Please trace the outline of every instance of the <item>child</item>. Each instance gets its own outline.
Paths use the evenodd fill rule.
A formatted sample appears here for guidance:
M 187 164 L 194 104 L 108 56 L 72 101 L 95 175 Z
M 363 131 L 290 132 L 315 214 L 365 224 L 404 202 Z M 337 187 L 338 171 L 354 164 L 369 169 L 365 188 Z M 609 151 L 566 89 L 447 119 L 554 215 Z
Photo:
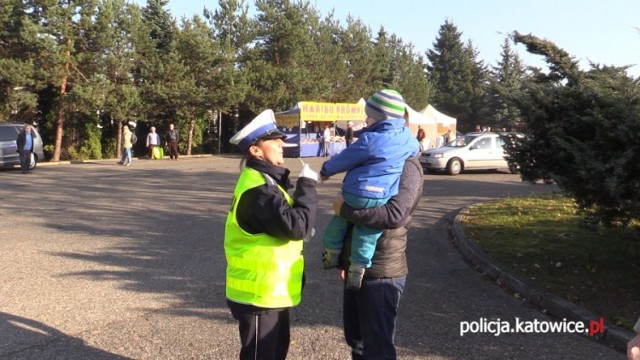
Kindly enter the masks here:
M 419 144 L 408 128 L 404 125 L 405 104 L 401 95 L 396 91 L 388 89 L 373 94 L 367 101 L 365 107 L 367 131 L 363 132 L 356 142 L 323 164 L 320 174 L 323 181 L 335 174 L 346 171 L 342 189 L 344 200 L 353 208 L 372 208 L 384 205 L 389 198 L 397 194 L 400 176 L 406 159 L 417 154 L 419 150 Z M 370 267 L 377 242 L 383 230 L 356 225 L 353 230 L 349 272 L 348 272 L 346 287 L 355 291 L 360 288 L 365 268 Z M 324 233 L 323 242 L 325 249 L 323 256 L 324 267 L 328 269 L 337 266 L 339 256 L 349 224 L 345 219 L 334 216 Z

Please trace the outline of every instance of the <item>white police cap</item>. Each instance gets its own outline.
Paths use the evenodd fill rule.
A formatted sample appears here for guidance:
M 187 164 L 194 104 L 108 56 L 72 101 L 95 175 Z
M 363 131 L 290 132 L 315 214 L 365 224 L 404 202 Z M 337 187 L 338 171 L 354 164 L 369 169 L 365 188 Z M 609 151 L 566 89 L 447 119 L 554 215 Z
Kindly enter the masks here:
M 259 140 L 268 139 L 279 139 L 277 138 L 284 139 L 288 136 L 278 130 L 276 126 L 274 113 L 270 108 L 261 113 L 231 138 L 230 143 L 237 145 L 243 153 L 253 144 Z

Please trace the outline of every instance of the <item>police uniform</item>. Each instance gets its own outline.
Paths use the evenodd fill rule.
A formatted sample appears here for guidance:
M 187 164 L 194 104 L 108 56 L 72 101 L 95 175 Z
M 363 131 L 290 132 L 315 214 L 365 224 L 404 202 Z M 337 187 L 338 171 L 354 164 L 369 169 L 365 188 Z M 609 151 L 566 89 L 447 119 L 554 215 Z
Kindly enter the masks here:
M 234 318 L 238 320 L 241 344 L 240 359 L 285 359 L 288 351 L 290 336 L 289 308 L 298 305 L 301 299 L 304 265 L 302 240 L 310 234 L 316 218 L 317 195 L 316 191 L 317 177 L 301 174 L 297 181 L 294 194 L 290 196 L 287 190 L 293 187 L 289 179 L 289 169 L 250 157 L 241 173 L 235 188 L 232 204 L 226 221 L 224 246 L 227 263 L 226 280 L 226 291 L 227 303 Z M 287 137 L 275 127 L 275 117 L 270 109 L 261 114 L 231 139 L 245 154 L 251 145 L 262 139 L 274 139 Z

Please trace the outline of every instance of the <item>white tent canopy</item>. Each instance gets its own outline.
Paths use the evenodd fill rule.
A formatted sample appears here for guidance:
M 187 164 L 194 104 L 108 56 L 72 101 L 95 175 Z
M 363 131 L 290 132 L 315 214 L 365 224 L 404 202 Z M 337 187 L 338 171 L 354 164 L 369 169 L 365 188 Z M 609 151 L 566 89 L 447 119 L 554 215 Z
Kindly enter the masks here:
M 435 117 L 432 117 L 416 111 L 408 105 L 406 105 L 406 109 L 408 114 L 409 120 L 409 124 L 414 125 L 436 125 L 437 122 Z
M 428 117 L 435 119 L 435 123 L 442 124 L 442 126 L 446 127 L 457 124 L 457 119 L 444 114 L 440 112 L 430 105 L 423 109 L 420 113 Z

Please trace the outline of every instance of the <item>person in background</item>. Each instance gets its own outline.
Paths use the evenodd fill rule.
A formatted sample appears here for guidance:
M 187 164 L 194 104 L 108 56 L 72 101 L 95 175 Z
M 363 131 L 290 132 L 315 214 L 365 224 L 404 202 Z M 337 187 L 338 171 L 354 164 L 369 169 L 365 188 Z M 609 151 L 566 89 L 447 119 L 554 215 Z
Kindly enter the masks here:
M 408 269 L 406 256 L 407 236 L 412 214 L 420 201 L 423 190 L 422 169 L 417 157 L 411 157 L 405 161 L 400 180 L 400 187 L 397 195 L 393 196 L 384 206 L 368 209 L 355 209 L 345 203 L 339 194 L 332 207 L 337 215 L 343 217 L 352 223 L 386 230 L 377 242 L 371 266 L 365 273 L 360 291 L 356 292 L 348 290 L 345 285 L 343 292 L 343 327 L 345 340 L 352 349 L 352 359 L 396 359 L 395 337 L 399 305 L 404 290 Z M 349 268 L 350 245 L 352 232 L 348 232 L 340 258 L 340 277 L 344 281 L 345 273 Z
M 118 164 L 128 166 L 132 165 L 132 137 L 133 133 L 130 130 L 128 125 L 124 125 L 123 128 L 123 138 L 122 136 L 123 150 L 122 157 Z
M 453 135 L 450 129 L 448 129 L 444 137 L 444 143 L 447 144 L 450 142 L 455 140 L 454 133 Z
M 168 149 L 169 147 L 170 155 L 170 160 L 174 160 L 172 159 L 178 160 L 178 150 L 179 134 L 178 130 L 174 128 L 174 124 L 170 124 L 169 126 L 169 130 L 166 136 L 166 142 Z
M 25 124 L 24 128 L 18 135 L 16 140 L 17 150 L 19 154 L 21 169 L 22 174 L 26 174 L 30 173 L 31 158 L 33 151 L 34 144 L 34 140 L 32 130 L 32 126 L 28 124 Z
M 424 142 L 426 138 L 426 135 L 424 130 L 421 125 L 420 126 L 419 124 L 416 138 L 418 142 L 420 145 L 420 150 L 422 151 L 426 150 Z
M 330 128 L 328 124 L 326 124 L 324 129 L 322 139 L 323 137 L 323 156 L 328 158 L 329 154 L 329 145 L 331 137 L 331 132 Z
M 345 135 L 345 140 L 346 144 L 345 144 L 347 148 L 350 146 L 353 141 L 354 136 L 353 131 L 353 127 L 352 129 L 353 124 L 350 120 L 347 124 L 347 127 Z
M 284 167 L 283 151 L 285 135 L 276 128 L 273 110 L 265 110 L 231 138 L 230 142 L 238 146 L 244 157 L 241 164 L 242 169 L 233 194 L 233 198 L 225 226 L 224 249 L 227 263 L 226 274 L 226 292 L 227 304 L 234 319 L 238 321 L 241 346 L 239 359 L 263 359 L 284 360 L 288 353 L 290 338 L 290 325 L 289 308 L 300 304 L 304 279 L 303 239 L 308 238 L 313 234 L 313 226 L 316 220 L 317 195 L 316 188 L 318 176 L 308 165 L 304 165 L 296 183 L 293 195 L 289 195 L 288 190 L 294 188 L 289 179 L 289 170 Z
M 403 97 L 396 90 L 384 89 L 370 96 L 365 105 L 367 130 L 348 148 L 324 162 L 320 173 L 322 180 L 326 180 L 331 176 L 346 171 L 342 186 L 342 193 L 345 201 L 355 208 L 372 208 L 384 205 L 392 195 L 398 194 L 399 180 L 406 159 L 419 153 L 419 144 L 405 125 L 406 107 Z M 382 230 L 365 226 L 356 225 L 353 231 L 353 237 L 349 271 L 347 278 L 347 288 L 358 291 L 366 268 L 370 267 L 377 240 L 382 235 Z M 325 230 L 322 241 L 324 245 L 323 262 L 326 270 L 338 266 L 338 257 L 343 247 L 343 240 L 348 229 L 348 221 L 338 216 L 334 216 Z
M 156 132 L 156 128 L 152 126 L 148 135 L 147 134 L 146 145 L 147 146 L 149 153 L 149 159 L 154 159 L 153 151 L 156 146 L 160 145 L 160 141 L 159 136 Z

